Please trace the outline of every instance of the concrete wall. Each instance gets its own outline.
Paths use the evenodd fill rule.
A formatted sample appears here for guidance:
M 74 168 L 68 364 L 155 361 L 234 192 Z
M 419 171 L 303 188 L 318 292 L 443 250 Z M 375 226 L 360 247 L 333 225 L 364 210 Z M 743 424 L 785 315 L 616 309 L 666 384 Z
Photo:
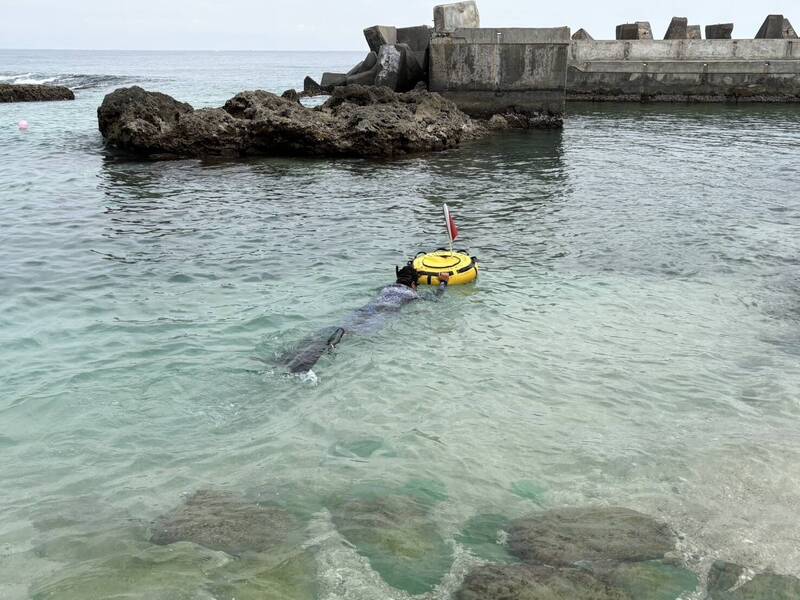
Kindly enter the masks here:
M 777 39 L 737 40 L 652 40 L 606 41 L 574 40 L 571 45 L 567 79 L 567 95 L 569 100 L 661 101 L 767 101 L 800 102 L 800 41 Z
M 449 36 L 432 38 L 430 49 L 429 88 L 455 101 L 462 110 L 475 116 L 485 116 L 509 110 L 521 112 L 542 112 L 560 114 L 564 113 L 566 73 L 570 47 L 570 30 L 565 27 L 548 29 L 506 28 L 459 29 Z

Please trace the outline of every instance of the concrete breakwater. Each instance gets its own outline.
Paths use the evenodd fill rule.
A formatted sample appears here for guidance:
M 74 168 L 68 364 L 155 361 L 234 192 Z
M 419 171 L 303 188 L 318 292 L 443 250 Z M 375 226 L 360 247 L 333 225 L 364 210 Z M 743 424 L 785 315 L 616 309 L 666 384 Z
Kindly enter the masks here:
M 644 20 L 617 26 L 615 40 L 596 40 L 583 28 L 570 37 L 570 28 L 482 28 L 477 5 L 472 0 L 434 7 L 434 28 L 424 25 L 409 27 L 374 26 L 363 30 L 371 52 L 347 74 L 325 73 L 320 86 L 307 77 L 305 93 L 326 93 L 337 87 L 355 84 L 385 86 L 402 92 L 421 84 L 455 102 L 461 110 L 475 117 L 489 118 L 493 115 L 525 115 L 533 126 L 559 124 L 567 101 L 791 102 L 800 102 L 800 41 L 788 18 L 781 15 L 769 15 L 753 39 L 731 39 L 734 23 L 721 23 L 705 26 L 706 40 L 699 25 L 690 25 L 687 17 L 673 17 L 662 41 L 654 39 L 651 24 Z
M 657 40 L 640 39 L 606 41 L 586 40 L 573 40 L 570 51 L 566 88 L 567 100 L 616 101 L 772 102 L 800 102 L 800 40 L 784 39 L 706 39 Z
M 435 6 L 433 12 L 434 28 L 424 25 L 402 28 L 375 25 L 363 31 L 370 50 L 365 59 L 347 73 L 324 73 L 320 85 L 310 78 L 306 78 L 304 94 L 329 93 L 336 87 L 352 85 L 384 86 L 401 93 L 420 84 L 452 101 L 463 111 L 472 116 L 487 119 L 497 115 L 519 127 L 546 127 L 561 126 L 566 97 L 565 90 L 570 43 L 569 27 L 550 28 L 481 28 L 479 12 L 475 1 L 468 1 Z

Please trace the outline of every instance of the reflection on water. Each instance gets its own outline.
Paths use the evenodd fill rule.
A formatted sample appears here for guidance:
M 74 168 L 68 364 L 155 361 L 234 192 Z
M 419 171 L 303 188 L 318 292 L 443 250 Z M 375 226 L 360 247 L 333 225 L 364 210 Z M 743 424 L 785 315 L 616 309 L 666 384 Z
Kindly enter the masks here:
M 0 144 L 0 240 L 0 432 L 2 591 L 11 598 L 84 596 L 91 590 L 145 597 L 214 594 L 253 598 L 277 588 L 290 597 L 402 598 L 386 581 L 448 599 L 477 560 L 470 543 L 502 559 L 503 549 L 485 548 L 494 526 L 533 511 L 563 506 L 622 505 L 658 517 L 683 534 L 679 554 L 702 577 L 714 557 L 800 576 L 795 513 L 800 485 L 791 475 L 800 466 L 797 268 L 800 221 L 794 151 L 798 141 L 796 111 L 790 107 L 578 106 L 563 131 L 498 134 L 445 153 L 396 161 L 267 159 L 231 162 L 121 162 L 103 156 L 92 112 L 103 94 L 87 90 L 73 105 L 30 107 L 31 135 Z M 441 302 L 410 306 L 378 334 L 349 340 L 317 364 L 318 384 L 306 385 L 265 364 L 318 328 L 338 322 L 393 279 L 394 264 L 443 243 L 441 202 L 451 205 L 467 248 L 482 260 L 477 285 L 450 289 Z M 150 543 L 154 519 L 175 510 L 200 489 L 238 495 L 251 512 L 253 503 L 290 511 L 301 546 L 243 559 L 184 540 L 163 548 Z M 185 99 L 200 104 L 245 86 L 232 76 L 223 83 L 160 72 Z M 364 518 L 388 533 L 377 541 L 348 508 L 364 505 Z M 437 558 L 423 569 L 413 555 L 421 547 Z M 408 554 L 395 568 L 384 559 L 394 551 Z M 20 107 L 0 107 L 7 121 Z

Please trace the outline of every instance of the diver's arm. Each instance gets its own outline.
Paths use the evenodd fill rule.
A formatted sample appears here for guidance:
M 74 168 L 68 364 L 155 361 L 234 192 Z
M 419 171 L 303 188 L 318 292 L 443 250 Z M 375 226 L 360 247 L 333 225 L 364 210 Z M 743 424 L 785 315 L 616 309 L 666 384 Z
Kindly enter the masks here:
M 443 295 L 448 285 L 450 273 L 438 273 L 437 277 L 440 282 L 437 288 L 433 294 L 426 297 L 421 296 L 419 297 L 426 300 L 430 300 L 437 301 Z

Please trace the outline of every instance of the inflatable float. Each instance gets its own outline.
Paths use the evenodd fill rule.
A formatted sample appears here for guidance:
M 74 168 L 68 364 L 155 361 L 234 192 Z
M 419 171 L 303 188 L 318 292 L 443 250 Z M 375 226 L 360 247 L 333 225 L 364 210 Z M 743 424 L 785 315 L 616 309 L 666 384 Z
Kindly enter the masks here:
M 452 251 L 445 249 L 440 249 L 427 253 L 421 252 L 410 262 L 419 275 L 418 285 L 439 285 L 438 274 L 443 272 L 450 273 L 449 285 L 460 285 L 470 283 L 476 280 L 478 273 L 477 258 L 469 255 L 467 251 L 463 250 Z

